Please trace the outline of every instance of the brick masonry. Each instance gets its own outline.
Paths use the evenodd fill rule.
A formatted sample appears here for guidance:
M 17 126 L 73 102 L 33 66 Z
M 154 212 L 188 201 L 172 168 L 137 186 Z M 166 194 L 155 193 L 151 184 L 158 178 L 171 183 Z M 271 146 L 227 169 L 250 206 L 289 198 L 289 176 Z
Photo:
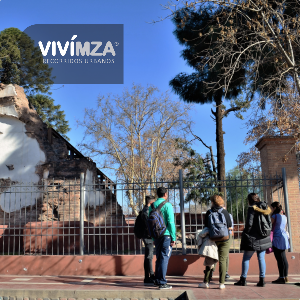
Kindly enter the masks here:
M 89 188 L 93 193 L 94 189 L 102 192 L 104 196 L 104 204 L 91 206 L 86 205 L 84 217 L 84 221 L 100 228 L 96 229 L 100 232 L 101 226 L 108 225 L 123 225 L 126 223 L 122 208 L 117 202 L 116 196 L 111 189 L 114 183 L 102 173 L 97 167 L 95 162 L 84 156 L 61 136 L 45 124 L 37 114 L 35 110 L 30 104 L 26 96 L 22 87 L 15 85 L 16 95 L 0 98 L 0 107 L 9 105 L 14 107 L 19 120 L 25 124 L 26 134 L 37 141 L 41 150 L 45 153 L 46 160 L 43 164 L 35 166 L 35 173 L 39 176 L 40 180 L 37 187 L 41 192 L 41 197 L 35 199 L 35 203 L 15 211 L 4 212 L 0 206 L 0 245 L 0 251 L 9 252 L 9 249 L 19 249 L 22 253 L 23 247 L 27 242 L 23 240 L 23 229 L 42 227 L 41 223 L 48 222 L 47 227 L 53 223 L 57 224 L 58 229 L 63 222 L 69 221 L 73 223 L 80 220 L 80 174 L 89 172 L 92 176 L 91 180 L 98 184 Z M 10 184 L 13 186 L 19 184 L 8 178 L 0 178 L 0 192 L 4 192 Z M 7 87 L 0 83 L 0 91 Z M 49 175 L 45 178 L 45 171 Z
M 271 178 L 277 175 L 281 176 L 282 172 L 282 168 L 286 168 L 287 182 L 287 186 L 289 201 L 289 206 L 292 236 L 294 252 L 300 252 L 300 207 L 299 202 L 300 198 L 299 189 L 299 184 L 297 164 L 295 149 L 295 139 L 292 137 L 262 137 L 256 145 L 256 146 L 260 152 L 262 169 L 263 176 L 264 175 Z M 278 201 L 277 193 L 267 188 L 265 192 L 267 200 L 269 204 L 273 201 Z

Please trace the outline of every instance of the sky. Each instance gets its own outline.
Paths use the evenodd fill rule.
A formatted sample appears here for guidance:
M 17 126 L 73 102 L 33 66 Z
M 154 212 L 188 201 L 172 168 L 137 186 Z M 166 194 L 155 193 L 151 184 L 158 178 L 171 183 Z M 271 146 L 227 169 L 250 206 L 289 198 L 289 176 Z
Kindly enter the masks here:
M 167 0 L 130 0 L 126 1 L 122 0 L 58 0 L 0 0 L 0 31 L 6 28 L 15 27 L 23 31 L 29 26 L 36 24 L 124 24 L 124 84 L 70 84 L 62 85 L 56 84 L 51 88 L 52 96 L 56 104 L 60 104 L 72 129 L 68 134 L 71 144 L 75 146 L 82 140 L 84 133 L 83 129 L 77 127 L 77 120 L 83 120 L 84 108 L 95 108 L 98 95 L 115 94 L 120 94 L 124 88 L 130 88 L 133 83 L 140 84 L 144 86 L 151 84 L 157 87 L 163 92 L 169 90 L 173 99 L 178 99 L 178 95 L 173 94 L 168 82 L 180 72 L 192 72 L 180 55 L 182 49 L 172 32 L 175 28 L 171 20 L 167 18 L 170 12 L 161 6 L 166 4 Z M 244 121 L 237 119 L 233 114 L 224 119 L 223 130 L 224 130 L 226 171 L 230 170 L 237 165 L 236 161 L 237 155 L 249 148 L 243 142 L 247 131 Z M 201 105 L 197 104 L 191 114 L 191 118 L 194 122 L 192 129 L 195 134 L 201 137 L 206 144 L 214 147 L 214 154 L 216 154 L 215 130 L 215 124 L 210 115 L 211 105 Z M 209 150 L 198 142 L 192 146 L 200 153 L 204 154 Z M 162 21 L 158 21 L 162 18 L 166 18 Z

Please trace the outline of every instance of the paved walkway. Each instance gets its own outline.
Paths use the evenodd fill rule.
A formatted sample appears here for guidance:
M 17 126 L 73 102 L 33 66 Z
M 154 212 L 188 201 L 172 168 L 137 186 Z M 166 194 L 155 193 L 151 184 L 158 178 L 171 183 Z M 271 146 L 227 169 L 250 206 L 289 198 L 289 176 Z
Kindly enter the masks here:
M 267 285 L 263 288 L 255 286 L 258 280 L 258 276 L 248 276 L 248 286 L 244 287 L 233 286 L 239 276 L 233 276 L 226 284 L 226 290 L 218 290 L 218 278 L 214 277 L 210 285 L 210 289 L 202 289 L 198 288 L 198 284 L 203 281 L 203 276 L 195 277 L 184 276 L 180 277 L 168 276 L 168 284 L 173 286 L 172 290 L 162 291 L 155 287 L 144 286 L 143 281 L 141 277 L 123 277 L 119 276 L 99 277 L 67 276 L 14 276 L 10 275 L 0 276 L 0 300 L 38 300 L 61 299 L 59 300 L 88 299 L 92 300 L 101 299 L 106 299 L 110 300 L 117 299 L 141 299 L 145 300 L 149 299 L 162 299 L 166 300 L 181 299 L 186 299 L 184 292 L 187 291 L 189 300 L 202 299 L 300 299 L 300 287 L 295 284 L 300 282 L 300 275 L 289 275 L 290 284 L 280 285 L 271 284 L 272 280 L 276 279 L 276 276 L 266 276 Z

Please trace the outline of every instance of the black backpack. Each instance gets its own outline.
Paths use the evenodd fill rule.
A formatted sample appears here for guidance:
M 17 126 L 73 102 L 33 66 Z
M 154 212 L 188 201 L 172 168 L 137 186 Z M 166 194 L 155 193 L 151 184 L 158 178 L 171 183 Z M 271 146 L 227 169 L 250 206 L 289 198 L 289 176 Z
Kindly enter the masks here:
M 261 213 L 258 216 L 259 226 L 260 234 L 264 237 L 270 236 L 272 228 L 272 224 L 270 215 L 265 215 Z M 262 208 L 265 209 L 267 208 Z
M 141 239 L 145 236 L 145 231 L 147 230 L 145 222 L 142 216 L 142 211 L 140 211 L 139 214 L 136 219 L 134 227 L 134 233 L 136 237 L 136 238 Z
M 164 218 L 161 212 L 161 208 L 167 203 L 167 200 L 166 200 L 160 204 L 157 208 L 154 207 L 154 203 L 150 204 L 152 209 L 150 213 L 147 221 L 147 225 L 149 234 L 152 238 L 157 239 L 163 236 L 167 228 L 166 227 L 165 223 Z

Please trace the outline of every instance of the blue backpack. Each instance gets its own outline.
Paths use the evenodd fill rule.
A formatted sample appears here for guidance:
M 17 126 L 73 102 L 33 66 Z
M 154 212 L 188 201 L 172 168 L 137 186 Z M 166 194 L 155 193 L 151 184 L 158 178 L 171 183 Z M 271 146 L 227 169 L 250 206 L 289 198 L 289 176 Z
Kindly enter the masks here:
M 227 224 L 224 214 L 221 213 L 223 209 L 224 208 L 222 208 L 217 211 L 214 211 L 210 210 L 210 213 L 208 217 L 208 221 L 209 235 L 211 240 L 222 240 L 223 238 L 227 238 L 229 235 Z
M 161 209 L 166 202 L 167 204 L 167 200 L 166 200 L 160 204 L 157 208 L 154 207 L 154 203 L 150 204 L 152 209 L 147 220 L 148 231 L 151 238 L 157 239 L 163 236 L 167 228 L 166 227 L 165 222 L 163 216 L 161 212 Z

